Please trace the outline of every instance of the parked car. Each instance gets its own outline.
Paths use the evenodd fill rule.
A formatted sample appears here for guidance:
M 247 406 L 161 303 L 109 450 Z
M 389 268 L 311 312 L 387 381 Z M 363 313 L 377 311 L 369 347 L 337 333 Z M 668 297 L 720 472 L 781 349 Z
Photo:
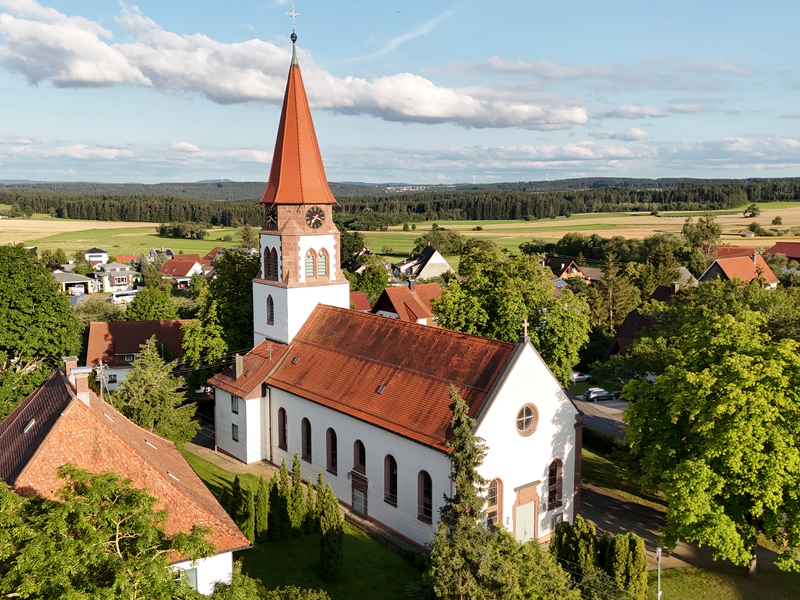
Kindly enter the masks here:
M 591 381 L 592 377 L 590 374 L 573 371 L 571 375 L 571 379 L 573 383 L 587 382 Z
M 584 400 L 590 402 L 605 401 L 612 400 L 616 399 L 617 395 L 615 392 L 611 392 L 601 388 L 591 388 L 584 393 Z

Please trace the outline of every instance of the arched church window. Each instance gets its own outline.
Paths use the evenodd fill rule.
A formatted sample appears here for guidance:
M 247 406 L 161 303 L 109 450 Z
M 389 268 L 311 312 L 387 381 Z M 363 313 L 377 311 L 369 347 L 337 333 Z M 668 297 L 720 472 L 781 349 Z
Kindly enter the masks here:
M 337 436 L 335 430 L 331 428 L 329 428 L 326 433 L 327 443 L 327 471 L 335 475 L 337 474 L 338 466 L 338 451 Z
M 317 263 L 317 277 L 323 277 L 327 276 L 327 253 L 325 250 L 321 250 L 318 256 Z
M 384 501 L 397 508 L 398 486 L 398 473 L 396 461 L 392 455 L 386 455 L 384 467 Z
M 562 486 L 563 470 L 561 461 L 557 458 L 549 465 L 548 472 L 548 496 L 547 511 L 562 506 Z
M 278 266 L 278 262 L 277 249 L 273 248 L 270 255 L 272 267 L 271 265 L 272 280 L 277 281 L 279 280 Z
M 418 519 L 428 524 L 432 524 L 433 506 L 432 497 L 433 499 L 432 480 L 430 476 L 426 471 L 423 470 L 418 473 Z
M 366 453 L 364 444 L 360 440 L 356 440 L 354 444 L 354 465 L 353 470 L 360 473 L 365 474 L 366 472 Z
M 271 256 L 271 252 L 269 248 L 265 248 L 264 253 L 264 279 L 268 280 L 272 280 L 273 276 Z
M 286 450 L 288 445 L 287 441 L 288 435 L 288 421 L 286 411 L 285 409 L 281 407 L 278 412 L 278 445 L 281 449 Z
M 309 250 L 306 255 L 305 262 L 305 272 L 306 278 L 313 278 L 315 275 L 315 254 L 313 250 Z
M 267 325 L 274 325 L 274 303 L 270 294 L 267 299 L 266 305 L 267 319 Z
M 487 489 L 487 526 L 495 526 L 498 522 L 502 522 L 502 481 L 498 479 L 493 479 L 490 483 Z

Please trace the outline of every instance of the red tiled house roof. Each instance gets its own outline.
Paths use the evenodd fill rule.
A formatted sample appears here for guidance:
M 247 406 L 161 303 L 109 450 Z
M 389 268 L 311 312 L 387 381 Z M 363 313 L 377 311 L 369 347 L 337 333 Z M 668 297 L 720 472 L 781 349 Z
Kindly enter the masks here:
M 765 253 L 774 254 L 784 254 L 790 259 L 800 261 L 800 243 L 792 242 L 777 242 L 774 246 L 764 251 Z
M 155 335 L 158 341 L 166 344 L 174 360 L 180 358 L 182 351 L 182 345 L 180 327 L 191 320 L 162 320 L 160 321 L 100 322 L 90 323 L 87 351 L 87 365 L 95 367 L 101 360 L 105 364 L 111 366 L 129 366 L 129 362 L 125 360 L 125 356 L 132 356 L 140 353 L 140 346 L 146 342 L 149 338 Z
M 114 256 L 116 256 L 117 262 L 124 264 L 128 264 L 130 263 L 137 258 L 137 255 L 130 255 L 118 254 Z
M 715 254 L 715 258 L 722 258 L 743 257 L 741 256 L 751 257 L 755 254 L 757 249 L 737 246 L 731 246 L 727 247 L 718 247 Z
M 409 287 L 403 286 L 386 288 L 376 302 L 371 312 L 376 314 L 380 311 L 395 313 L 403 321 L 416 323 L 418 319 L 432 318 L 434 316 L 431 306 L 431 300 L 440 297 L 442 293 L 441 287 L 436 283 L 416 285 L 413 293 Z
M 744 282 L 749 282 L 759 277 L 759 272 L 769 284 L 778 284 L 779 280 L 760 255 L 755 255 L 755 263 L 752 257 L 738 257 L 717 259 L 701 277 L 701 281 L 707 280 L 706 273 L 713 272 L 714 265 L 717 265 L 728 280 L 738 279 Z
M 159 270 L 159 272 L 165 275 L 181 277 L 187 277 L 192 269 L 198 264 L 200 264 L 199 256 L 196 260 L 189 261 L 177 259 L 169 259 Z
M 288 348 L 277 366 L 266 380 L 268 384 L 444 452 L 451 418 L 449 386 L 454 383 L 469 407 L 469 414 L 475 417 L 509 361 L 516 345 L 461 333 L 319 304 Z
M 361 291 L 355 292 L 350 292 L 350 300 L 351 304 L 355 305 L 356 309 L 360 311 L 370 311 L 372 310 L 365 292 Z
M 268 184 L 261 200 L 262 203 L 289 204 L 334 204 L 336 201 L 328 185 L 299 66 L 294 54 L 288 78 Z
M 249 547 L 248 541 L 172 443 L 137 426 L 91 392 L 87 392 L 88 404 L 76 396 L 74 389 L 62 371 L 58 370 L 20 404 L 0 425 L 0 478 L 22 495 L 38 494 L 52 499 L 65 482 L 56 477 L 56 469 L 67 462 L 96 473 L 110 470 L 132 480 L 135 487 L 145 489 L 157 499 L 155 510 L 167 509 L 168 515 L 165 530 L 170 536 L 180 531 L 189 532 L 193 525 L 209 526 L 211 533 L 207 538 L 221 553 Z
M 242 373 L 238 379 L 234 378 L 234 367 L 230 367 L 209 379 L 208 383 L 244 399 L 262 383 L 284 354 L 288 346 L 268 341 L 263 341 L 243 357 L 244 361 Z

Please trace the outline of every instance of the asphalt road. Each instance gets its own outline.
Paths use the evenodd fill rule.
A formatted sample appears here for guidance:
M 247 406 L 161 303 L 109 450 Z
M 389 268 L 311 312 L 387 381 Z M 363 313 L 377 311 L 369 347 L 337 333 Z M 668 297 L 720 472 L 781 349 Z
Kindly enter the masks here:
M 621 440 L 625 438 L 623 430 L 625 426 L 622 420 L 622 411 L 627 407 L 626 402 L 620 400 L 599 402 L 586 402 L 576 396 L 572 396 L 573 401 L 578 408 L 584 415 L 583 421 L 586 426 L 598 432 L 613 436 Z

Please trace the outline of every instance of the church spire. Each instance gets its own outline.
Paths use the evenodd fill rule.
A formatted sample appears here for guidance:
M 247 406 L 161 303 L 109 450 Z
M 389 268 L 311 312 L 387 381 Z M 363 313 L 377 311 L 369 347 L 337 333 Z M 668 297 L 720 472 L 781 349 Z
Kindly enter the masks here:
M 260 202 L 270 204 L 332 204 L 336 201 L 328 185 L 298 62 L 295 49 L 296 35 L 294 31 L 291 37 L 293 44 L 293 52 L 268 184 Z

